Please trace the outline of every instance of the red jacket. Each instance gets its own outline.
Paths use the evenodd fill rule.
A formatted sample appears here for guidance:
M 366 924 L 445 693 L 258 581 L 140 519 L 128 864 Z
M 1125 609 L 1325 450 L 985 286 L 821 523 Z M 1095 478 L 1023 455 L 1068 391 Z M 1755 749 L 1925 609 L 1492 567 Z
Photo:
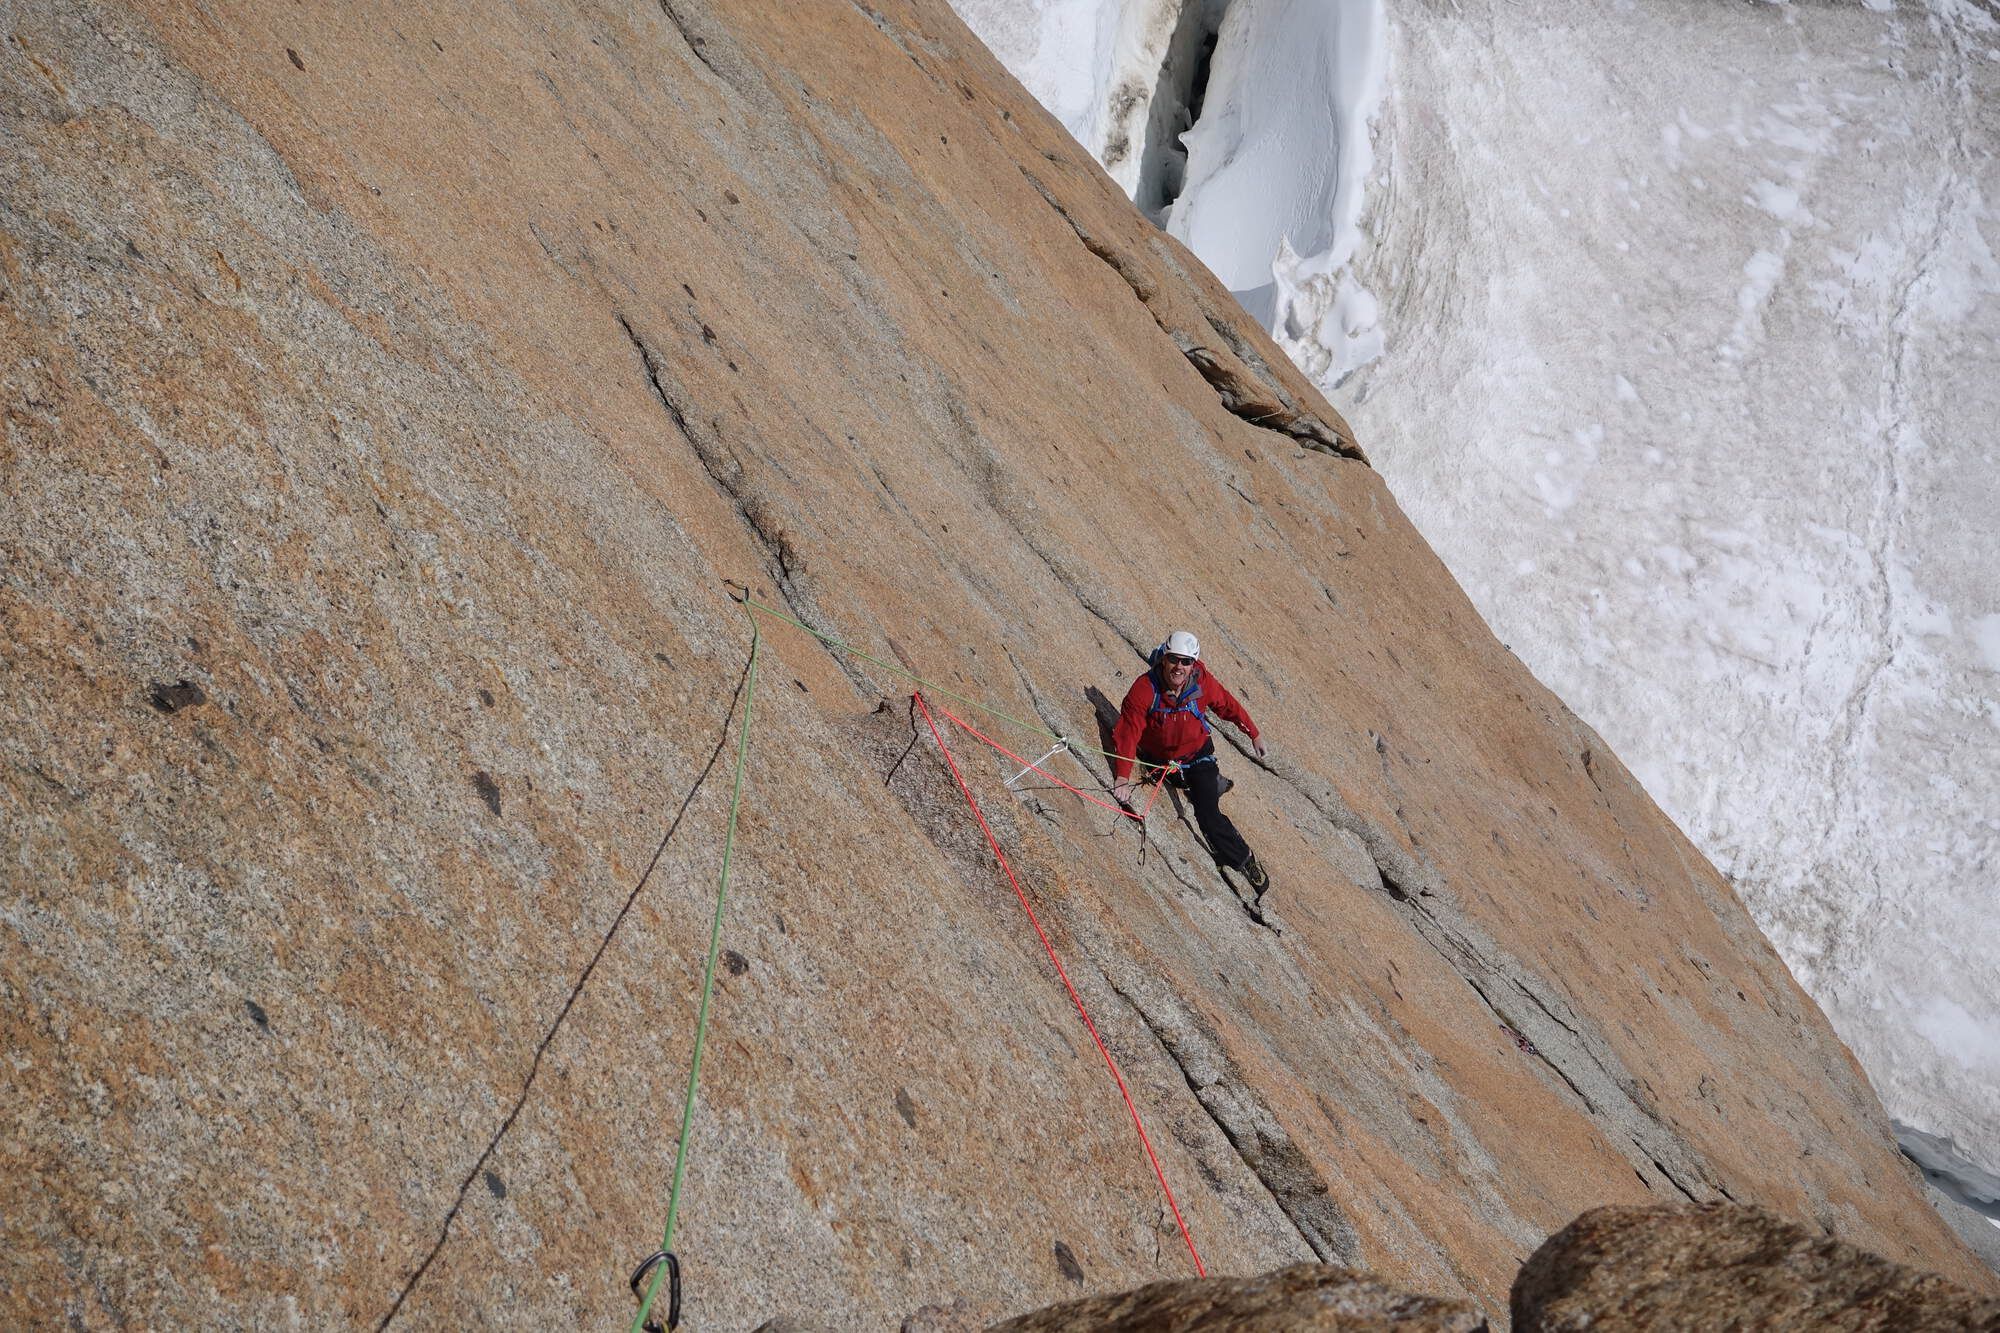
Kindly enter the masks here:
M 1156 674 L 1151 670 L 1133 683 L 1123 702 L 1112 739 L 1112 774 L 1114 782 L 1125 780 L 1132 772 L 1134 757 L 1140 753 L 1157 760 L 1183 760 L 1198 754 L 1210 737 L 1200 721 L 1187 711 L 1167 711 L 1174 703 L 1160 700 Z M 1247 710 L 1226 689 L 1204 664 L 1196 663 L 1184 696 L 1200 686 L 1196 705 L 1205 717 L 1232 721 L 1255 742 L 1259 733 Z

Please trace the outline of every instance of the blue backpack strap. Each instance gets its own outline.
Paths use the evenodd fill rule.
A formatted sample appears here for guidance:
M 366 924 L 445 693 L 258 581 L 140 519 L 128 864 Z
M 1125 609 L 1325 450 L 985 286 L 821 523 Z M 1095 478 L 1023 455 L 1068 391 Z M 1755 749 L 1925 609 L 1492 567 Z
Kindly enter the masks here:
M 1205 712 L 1200 706 L 1201 692 L 1201 683 L 1198 666 L 1197 675 L 1190 692 L 1183 702 L 1185 707 L 1201 725 L 1205 735 L 1212 735 L 1212 729 L 1206 719 Z

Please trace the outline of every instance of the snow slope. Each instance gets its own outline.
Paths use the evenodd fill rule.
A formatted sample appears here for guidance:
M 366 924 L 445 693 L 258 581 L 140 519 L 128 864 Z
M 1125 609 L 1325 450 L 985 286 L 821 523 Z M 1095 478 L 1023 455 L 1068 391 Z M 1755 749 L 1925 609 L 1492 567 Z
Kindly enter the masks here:
M 1335 397 L 1421 528 L 1514 650 L 1604 736 L 1721 868 L 1867 1069 L 1893 1116 L 1993 1169 L 2000 1158 L 2000 628 L 2000 448 L 2000 220 L 2000 29 L 1989 8 L 1963 0 L 1845 5 L 1459 3 L 1239 0 L 1211 23 L 1219 32 L 1179 196 L 1165 218 Z M 1152 146 L 1117 142 L 1178 87 L 1126 33 L 1174 31 L 1178 6 L 959 0 L 960 11 L 1130 191 Z

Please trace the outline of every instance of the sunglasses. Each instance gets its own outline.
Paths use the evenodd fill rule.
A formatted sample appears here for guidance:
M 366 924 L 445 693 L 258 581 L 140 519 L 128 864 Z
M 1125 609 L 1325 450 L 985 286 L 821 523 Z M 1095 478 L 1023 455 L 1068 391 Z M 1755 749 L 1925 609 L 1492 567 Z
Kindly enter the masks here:
M 1171 654 L 1165 654 L 1162 659 L 1165 664 L 1171 666 L 1191 666 L 1196 659 L 1189 657 Z

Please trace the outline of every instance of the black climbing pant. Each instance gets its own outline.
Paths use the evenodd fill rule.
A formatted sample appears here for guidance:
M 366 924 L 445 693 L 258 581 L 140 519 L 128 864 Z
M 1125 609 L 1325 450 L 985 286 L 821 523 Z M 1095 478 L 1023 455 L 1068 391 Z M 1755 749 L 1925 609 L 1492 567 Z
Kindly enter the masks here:
M 1250 856 L 1250 849 L 1232 822 L 1220 809 L 1222 779 L 1211 740 L 1194 758 L 1182 761 L 1182 768 L 1168 779 L 1168 785 L 1188 792 L 1194 808 L 1197 825 L 1217 864 L 1232 869 L 1241 869 Z M 1158 767 L 1165 763 L 1140 753 L 1140 763 Z

